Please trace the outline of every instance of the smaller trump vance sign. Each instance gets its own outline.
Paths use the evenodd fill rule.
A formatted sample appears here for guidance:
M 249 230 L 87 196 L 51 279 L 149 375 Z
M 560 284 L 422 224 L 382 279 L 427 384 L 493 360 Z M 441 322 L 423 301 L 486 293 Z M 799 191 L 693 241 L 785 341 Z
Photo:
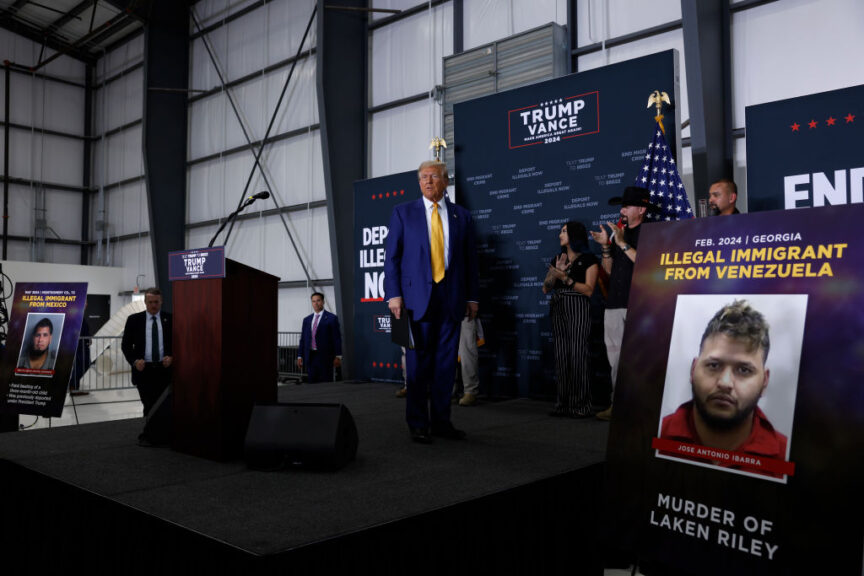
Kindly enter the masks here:
M 169 281 L 211 278 L 225 278 L 225 251 L 224 246 L 209 248 L 169 252 Z

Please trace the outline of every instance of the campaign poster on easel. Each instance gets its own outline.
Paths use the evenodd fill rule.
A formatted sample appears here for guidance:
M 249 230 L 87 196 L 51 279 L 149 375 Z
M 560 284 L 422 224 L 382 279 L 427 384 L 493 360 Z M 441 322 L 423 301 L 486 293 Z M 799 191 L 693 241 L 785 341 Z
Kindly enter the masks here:
M 864 244 L 857 229 L 864 216 L 864 204 L 757 213 L 662 224 L 648 224 L 642 232 L 629 303 L 608 451 L 611 530 L 642 565 L 655 567 L 656 573 L 735 574 L 861 573 L 864 534 L 859 520 L 864 507 L 860 486 L 864 483 L 864 400 L 861 384 L 864 373 L 864 306 Z
M 15 286 L 6 347 L 0 366 L 0 408 L 3 412 L 53 417 L 61 415 L 74 364 L 77 345 L 86 302 L 87 283 L 27 283 L 19 282 Z

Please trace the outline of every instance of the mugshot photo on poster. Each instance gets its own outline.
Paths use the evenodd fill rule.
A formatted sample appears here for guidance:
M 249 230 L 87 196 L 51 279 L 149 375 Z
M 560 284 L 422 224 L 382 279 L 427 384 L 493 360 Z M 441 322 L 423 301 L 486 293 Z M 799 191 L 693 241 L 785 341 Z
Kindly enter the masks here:
M 784 482 L 795 468 L 788 463 L 808 295 L 770 294 L 754 295 L 725 294 L 721 295 L 678 295 L 659 423 L 656 457 Z
M 61 338 L 65 315 L 56 313 L 28 313 L 22 344 L 15 370 L 16 374 L 20 375 L 40 377 L 51 377 L 53 373 Z

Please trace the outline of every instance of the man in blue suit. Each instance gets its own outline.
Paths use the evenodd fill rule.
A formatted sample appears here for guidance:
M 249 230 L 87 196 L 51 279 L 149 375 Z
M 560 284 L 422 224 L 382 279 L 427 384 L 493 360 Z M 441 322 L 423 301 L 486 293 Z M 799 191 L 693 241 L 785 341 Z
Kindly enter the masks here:
M 331 382 L 333 378 L 333 368 L 341 366 L 342 342 L 338 317 L 324 309 L 324 297 L 323 293 L 315 292 L 311 298 L 313 313 L 303 319 L 301 337 L 298 352 L 297 364 L 299 368 L 306 367 L 309 383 Z
M 461 322 L 466 316 L 473 321 L 478 311 L 477 263 L 474 231 L 471 215 L 467 210 L 450 202 L 444 194 L 449 181 L 446 165 L 435 160 L 420 164 L 418 176 L 423 198 L 395 206 L 390 220 L 386 246 L 384 287 L 389 309 L 397 319 L 407 314 L 411 326 L 415 347 L 406 351 L 407 387 L 406 417 L 413 442 L 430 443 L 433 436 L 455 439 L 463 439 L 466 433 L 453 427 L 450 418 L 451 391 L 454 382 Z

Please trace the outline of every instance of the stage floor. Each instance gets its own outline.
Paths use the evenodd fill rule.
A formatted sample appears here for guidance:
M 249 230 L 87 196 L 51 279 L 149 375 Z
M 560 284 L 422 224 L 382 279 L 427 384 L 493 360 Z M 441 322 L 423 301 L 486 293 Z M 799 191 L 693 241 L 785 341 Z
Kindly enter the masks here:
M 279 387 L 280 402 L 344 403 L 352 413 L 360 436 L 357 460 L 336 473 L 292 469 L 276 472 L 251 471 L 241 461 L 218 463 L 175 452 L 167 448 L 142 448 L 135 442 L 143 421 L 136 419 L 15 433 L 0 434 L 0 458 L 19 466 L 254 555 L 270 555 L 448 507 L 595 465 L 605 460 L 608 424 L 593 419 L 573 420 L 548 417 L 550 403 L 524 399 L 485 403 L 469 408 L 453 406 L 453 424 L 469 433 L 465 442 L 436 439 L 432 446 L 411 443 L 404 420 L 404 401 L 395 397 L 393 384 L 365 383 L 333 383 Z

